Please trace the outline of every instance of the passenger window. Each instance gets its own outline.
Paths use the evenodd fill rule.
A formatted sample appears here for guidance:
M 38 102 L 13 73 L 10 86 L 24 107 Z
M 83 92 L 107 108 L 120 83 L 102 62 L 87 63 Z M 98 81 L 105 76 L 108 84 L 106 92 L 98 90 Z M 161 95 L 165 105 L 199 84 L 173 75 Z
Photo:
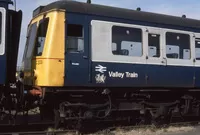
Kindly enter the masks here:
M 200 60 L 200 38 L 196 38 L 195 41 L 195 54 L 196 60 Z
M 83 26 L 81 25 L 72 24 L 68 24 L 67 27 L 67 47 L 66 45 L 67 51 L 72 52 L 84 52 L 84 41 Z
M 156 34 L 148 34 L 148 47 L 149 57 L 160 57 L 160 35 Z
M 36 41 L 35 52 L 35 56 L 41 56 L 43 52 L 45 41 L 48 28 L 49 20 L 49 18 L 46 18 L 40 21 L 37 33 Z
M 190 43 L 190 36 L 186 34 L 177 33 L 167 32 L 166 35 L 166 52 L 167 58 L 180 59 L 189 59 L 191 58 Z
M 2 12 L 0 12 L 0 46 L 2 42 L 2 23 L 3 25 L 2 20 L 3 22 L 2 16 Z
M 123 27 L 117 26 L 113 26 L 112 31 L 112 52 L 114 55 L 118 55 L 133 56 L 138 57 L 142 56 L 143 52 L 142 45 L 142 31 L 141 29 L 133 28 Z M 113 49 L 114 48 L 116 49 Z

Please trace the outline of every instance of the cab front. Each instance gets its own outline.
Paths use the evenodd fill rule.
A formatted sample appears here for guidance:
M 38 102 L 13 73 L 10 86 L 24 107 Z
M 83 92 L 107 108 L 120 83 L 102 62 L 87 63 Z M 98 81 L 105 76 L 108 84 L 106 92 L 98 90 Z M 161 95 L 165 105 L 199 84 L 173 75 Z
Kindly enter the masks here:
M 64 32 L 65 34 L 64 27 L 64 16 L 65 12 L 57 10 L 52 10 L 47 12 L 41 13 L 34 17 L 31 21 L 29 25 L 27 35 L 27 40 L 24 55 L 23 61 L 24 67 L 24 84 L 30 86 L 52 87 L 53 86 L 62 86 L 64 82 L 63 78 L 64 74 Z

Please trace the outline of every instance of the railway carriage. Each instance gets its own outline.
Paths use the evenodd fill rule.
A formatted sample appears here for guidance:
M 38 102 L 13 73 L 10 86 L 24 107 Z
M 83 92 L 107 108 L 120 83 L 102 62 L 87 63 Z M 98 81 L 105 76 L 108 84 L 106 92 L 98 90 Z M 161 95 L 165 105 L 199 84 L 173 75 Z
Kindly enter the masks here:
M 19 93 L 19 89 L 18 88 L 12 86 L 16 86 L 17 81 L 16 80 L 16 74 L 17 60 L 18 54 L 19 42 L 21 27 L 22 16 L 22 12 L 21 10 L 17 11 L 10 8 L 10 5 L 14 2 L 10 0 L 0 0 L 0 118 L 1 116 L 0 125 L 4 116 L 5 112 L 6 114 L 6 110 L 10 110 L 14 108 L 15 110 L 15 107 L 12 101 L 15 97 L 10 95 L 15 95 Z
M 58 117 L 67 120 L 75 120 L 95 118 L 103 118 L 110 117 L 110 113 L 130 111 L 132 117 L 132 110 L 144 115 L 149 112 L 154 120 L 169 113 L 170 117 L 173 112 L 183 113 L 180 117 L 184 115 L 192 114 L 199 117 L 199 97 L 198 90 L 200 86 L 200 21 L 183 17 L 179 17 L 125 9 L 71 1 L 61 1 L 38 7 L 33 13 L 33 18 L 30 23 L 28 28 L 27 39 L 23 60 L 24 66 L 24 81 L 25 89 L 35 91 L 31 94 L 38 95 L 44 101 L 42 107 L 44 107 L 43 111 L 50 109 L 55 111 Z
M 4 86 L 10 83 L 15 83 L 16 81 L 15 75 L 16 71 L 17 61 L 18 52 L 20 32 L 21 28 L 21 24 L 22 12 L 20 11 L 15 11 L 11 9 L 9 9 L 9 5 L 14 3 L 10 0 L 0 0 L 0 86 Z

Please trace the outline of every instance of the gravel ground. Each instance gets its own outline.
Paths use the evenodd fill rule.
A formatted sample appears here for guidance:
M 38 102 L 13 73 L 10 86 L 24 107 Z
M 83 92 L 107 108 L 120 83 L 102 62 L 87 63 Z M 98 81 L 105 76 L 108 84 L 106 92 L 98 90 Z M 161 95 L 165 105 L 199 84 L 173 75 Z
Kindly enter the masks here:
M 128 131 L 124 131 L 120 129 L 115 130 L 117 131 L 108 132 L 110 133 L 105 133 L 89 134 L 92 135 L 200 135 L 200 126 L 198 127 L 191 127 L 188 126 L 184 127 L 172 127 L 160 129 L 149 128 L 145 129 L 137 129 L 136 131 L 136 129 Z
M 168 127 L 170 128 L 158 129 L 141 129 L 124 132 L 122 131 L 115 131 L 115 133 L 113 134 L 118 135 L 197 135 L 197 134 L 199 135 L 199 132 L 197 131 L 200 131 L 200 129 L 192 127 Z
M 185 126 L 181 127 L 172 127 L 159 129 L 151 128 L 146 128 L 136 129 L 127 131 L 121 130 L 123 129 L 118 129 L 114 131 L 110 132 L 104 131 L 106 132 L 102 131 L 101 133 L 89 134 L 87 135 L 200 135 L 200 126 L 193 127 L 191 126 Z M 68 133 L 66 134 L 60 134 L 63 135 L 77 135 L 72 133 Z

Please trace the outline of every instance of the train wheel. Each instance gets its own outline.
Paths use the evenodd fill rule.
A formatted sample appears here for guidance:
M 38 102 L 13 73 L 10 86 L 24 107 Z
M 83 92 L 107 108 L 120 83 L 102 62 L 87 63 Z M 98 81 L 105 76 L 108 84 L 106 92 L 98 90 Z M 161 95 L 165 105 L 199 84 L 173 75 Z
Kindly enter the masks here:
M 165 106 L 159 106 L 161 107 L 157 110 L 156 114 L 152 117 L 152 124 L 155 126 L 161 126 L 167 124 L 169 124 L 171 119 L 172 115 L 171 111 L 169 111 L 169 108 Z

